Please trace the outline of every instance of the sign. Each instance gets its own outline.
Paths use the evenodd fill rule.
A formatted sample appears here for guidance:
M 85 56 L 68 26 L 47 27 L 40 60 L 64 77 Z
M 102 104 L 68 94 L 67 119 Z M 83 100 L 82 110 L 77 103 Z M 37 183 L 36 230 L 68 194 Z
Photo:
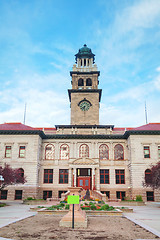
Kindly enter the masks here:
M 67 203 L 70 204 L 79 204 L 79 195 L 69 195 L 67 199 Z

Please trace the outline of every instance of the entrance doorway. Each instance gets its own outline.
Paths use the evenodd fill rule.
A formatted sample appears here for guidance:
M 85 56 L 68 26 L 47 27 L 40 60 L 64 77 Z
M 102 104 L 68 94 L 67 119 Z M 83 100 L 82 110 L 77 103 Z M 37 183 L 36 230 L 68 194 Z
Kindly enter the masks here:
M 91 179 L 92 169 L 88 168 L 80 168 L 78 169 L 77 170 L 77 186 L 80 187 L 81 187 L 86 190 L 89 189 L 90 191 L 92 183 Z

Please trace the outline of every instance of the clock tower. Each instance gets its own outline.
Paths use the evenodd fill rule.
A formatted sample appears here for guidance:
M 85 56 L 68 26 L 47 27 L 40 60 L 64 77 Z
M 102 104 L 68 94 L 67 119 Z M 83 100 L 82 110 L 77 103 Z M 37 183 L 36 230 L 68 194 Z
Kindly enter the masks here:
M 97 67 L 94 61 L 95 61 L 95 56 L 92 52 L 90 48 L 88 48 L 86 44 L 79 50 L 79 51 L 75 56 L 75 63 L 77 63 L 73 65 L 73 69 L 70 73 L 72 79 L 71 83 L 73 88 L 68 90 L 70 102 L 71 102 L 71 125 L 99 125 L 99 103 L 101 99 L 101 94 L 102 90 L 98 88 L 99 81 L 98 80 L 100 73 L 97 69 Z

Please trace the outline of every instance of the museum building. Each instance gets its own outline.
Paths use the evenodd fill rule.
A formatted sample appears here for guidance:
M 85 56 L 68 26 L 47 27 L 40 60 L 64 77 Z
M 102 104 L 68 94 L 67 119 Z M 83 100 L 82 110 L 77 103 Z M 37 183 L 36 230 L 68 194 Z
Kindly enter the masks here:
M 143 187 L 144 177 L 150 177 L 150 164 L 156 164 L 160 159 L 160 123 L 151 123 L 135 128 L 117 128 L 112 125 L 99 125 L 99 112 L 102 90 L 98 88 L 100 74 L 95 63 L 95 56 L 90 49 L 85 44 L 75 56 L 75 63 L 70 74 L 72 87 L 68 91 L 69 98 L 71 109 L 71 125 L 56 125 L 55 128 L 35 128 L 19 123 L 8 123 L 0 124 L 0 165 L 8 164 L 13 168 L 19 168 L 21 174 L 26 176 L 26 183 L 9 186 L 0 192 L 0 199 L 15 200 L 24 199 L 28 197 L 39 198 L 61 198 L 62 194 L 68 192 L 68 187 L 75 186 L 81 187 L 85 190 L 89 189 L 94 196 L 99 196 L 104 195 L 111 200 L 128 198 L 133 199 L 138 195 L 142 195 L 144 201 L 160 201 L 160 192 L 147 187 Z

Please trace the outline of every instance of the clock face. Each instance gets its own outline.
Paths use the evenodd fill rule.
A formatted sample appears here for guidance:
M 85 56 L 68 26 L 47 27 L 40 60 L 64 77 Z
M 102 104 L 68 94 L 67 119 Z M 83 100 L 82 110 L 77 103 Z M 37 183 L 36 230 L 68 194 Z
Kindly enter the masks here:
M 90 107 L 90 103 L 86 101 L 82 101 L 79 105 L 80 109 L 83 111 L 88 111 Z

